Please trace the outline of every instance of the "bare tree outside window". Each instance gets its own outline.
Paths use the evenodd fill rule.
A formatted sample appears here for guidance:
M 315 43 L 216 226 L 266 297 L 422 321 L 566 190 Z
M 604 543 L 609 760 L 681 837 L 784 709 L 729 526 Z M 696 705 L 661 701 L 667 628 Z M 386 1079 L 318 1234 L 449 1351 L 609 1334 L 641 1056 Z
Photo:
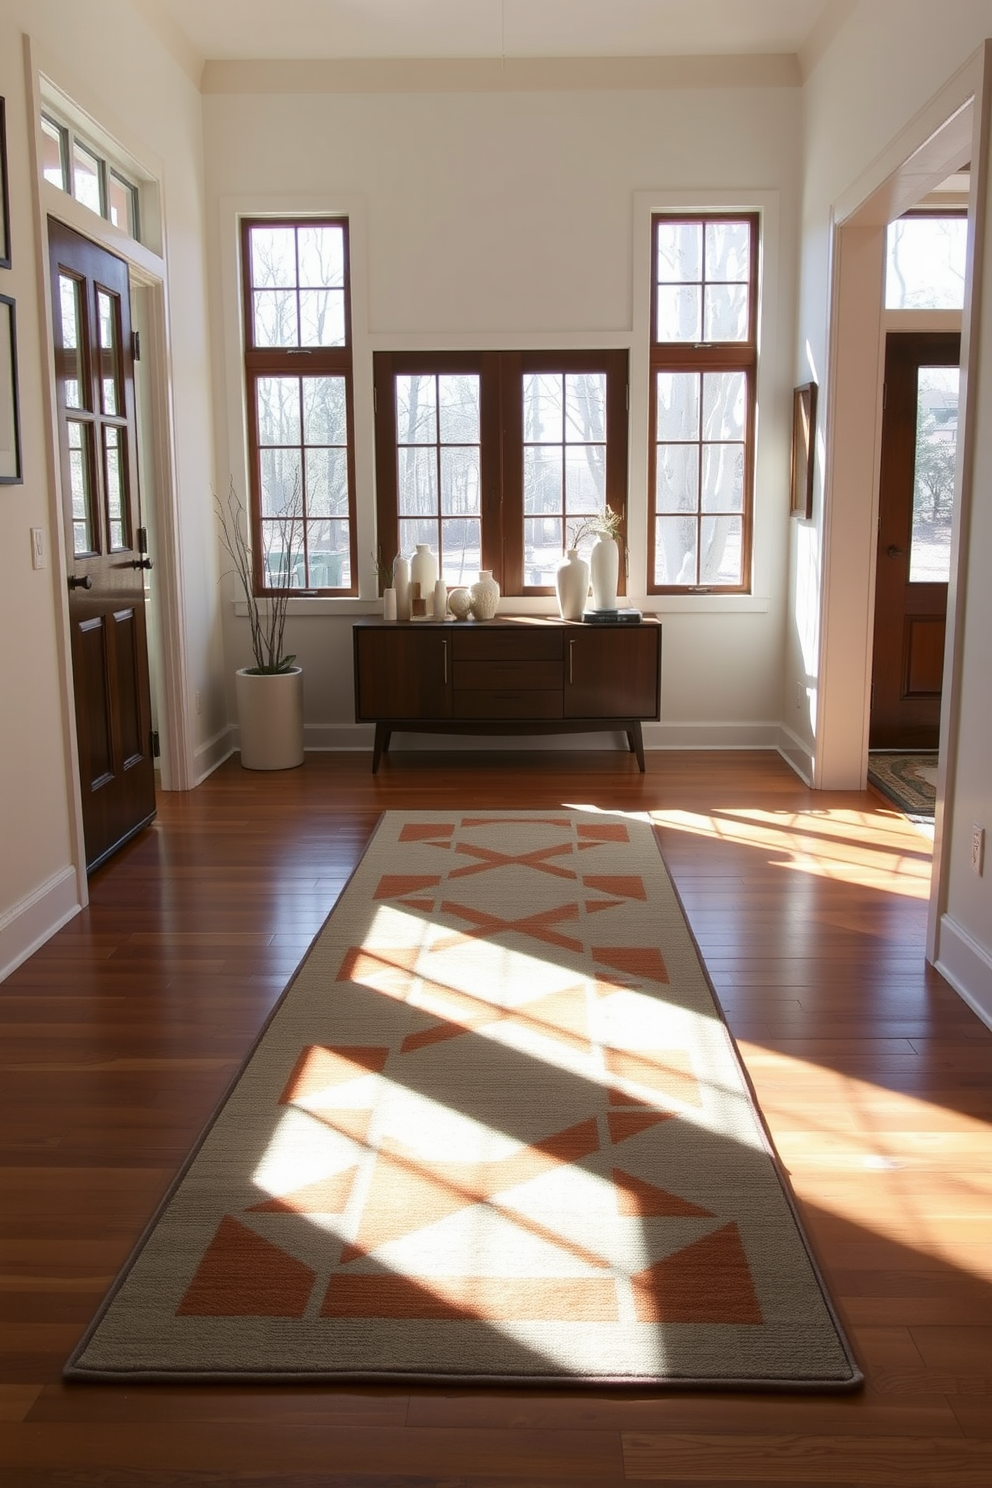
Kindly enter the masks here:
M 654 220 L 654 265 L 651 436 L 650 445 L 653 510 L 649 591 L 701 588 L 741 590 L 748 582 L 754 385 L 756 351 L 757 217 L 740 218 L 657 216 Z
M 261 592 L 287 587 L 307 592 L 357 593 L 355 542 L 350 326 L 348 303 L 347 223 L 343 219 L 290 221 L 265 219 L 245 222 L 242 241 L 251 476 L 251 511 L 256 582 Z M 297 492 L 302 519 L 301 542 L 291 564 L 278 543 L 279 519 L 293 491 Z

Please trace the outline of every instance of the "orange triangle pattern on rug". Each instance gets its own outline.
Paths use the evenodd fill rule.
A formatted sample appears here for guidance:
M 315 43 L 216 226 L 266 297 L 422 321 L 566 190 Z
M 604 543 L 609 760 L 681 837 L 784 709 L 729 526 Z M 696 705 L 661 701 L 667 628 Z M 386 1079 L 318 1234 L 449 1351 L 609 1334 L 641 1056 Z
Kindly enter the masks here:
M 74 1379 L 423 1381 L 847 1389 L 859 1380 L 647 822 L 578 809 L 546 812 L 387 813 L 352 880 L 267 1025 L 233 1089 L 66 1371 Z

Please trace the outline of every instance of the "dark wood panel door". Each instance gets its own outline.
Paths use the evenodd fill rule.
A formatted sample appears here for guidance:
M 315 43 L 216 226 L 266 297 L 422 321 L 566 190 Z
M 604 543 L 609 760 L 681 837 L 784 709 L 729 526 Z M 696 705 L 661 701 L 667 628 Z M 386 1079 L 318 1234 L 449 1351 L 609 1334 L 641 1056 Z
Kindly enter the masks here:
M 653 625 L 624 627 L 615 625 L 577 627 L 566 635 L 564 709 L 566 717 L 589 718 L 657 718 L 659 711 L 660 666 L 660 627 Z
M 873 748 L 935 748 L 938 744 L 957 429 L 957 394 L 960 336 L 954 333 L 892 333 L 886 340 L 884 410 L 883 414 L 869 746 Z
M 451 640 L 442 626 L 428 625 L 417 627 L 399 625 L 394 629 L 355 629 L 356 719 L 448 719 L 451 715 L 452 671 Z
M 49 232 L 60 450 L 75 709 L 87 868 L 91 870 L 155 816 L 155 798 L 144 581 L 147 567 L 140 518 L 128 270 L 124 262 L 51 218 Z

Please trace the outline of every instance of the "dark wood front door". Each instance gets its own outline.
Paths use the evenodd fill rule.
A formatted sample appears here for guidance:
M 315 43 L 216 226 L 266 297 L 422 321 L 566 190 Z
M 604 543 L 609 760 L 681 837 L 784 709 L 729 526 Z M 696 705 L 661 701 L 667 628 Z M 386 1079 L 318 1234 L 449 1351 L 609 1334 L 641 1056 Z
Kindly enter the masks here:
M 936 748 L 938 744 L 958 416 L 957 399 L 960 335 L 953 333 L 892 333 L 886 338 L 885 399 L 883 417 L 869 746 L 873 748 Z
M 87 869 L 92 870 L 155 815 L 155 797 L 144 586 L 145 559 L 139 505 L 128 269 L 126 263 L 50 218 L 49 234 L 60 449 L 75 706 Z

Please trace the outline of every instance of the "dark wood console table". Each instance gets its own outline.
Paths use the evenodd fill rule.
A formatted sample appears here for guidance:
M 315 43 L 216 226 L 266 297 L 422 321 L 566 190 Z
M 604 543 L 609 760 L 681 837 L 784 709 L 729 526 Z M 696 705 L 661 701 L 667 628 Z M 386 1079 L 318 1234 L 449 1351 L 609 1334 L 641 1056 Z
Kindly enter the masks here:
M 500 616 L 488 622 L 387 622 L 377 618 L 360 619 L 354 626 L 355 721 L 376 723 L 372 768 L 374 774 L 394 732 L 402 730 L 433 733 L 520 734 L 574 733 L 612 729 L 624 731 L 642 773 L 645 769 L 641 721 L 659 719 L 661 624 L 653 619 L 636 624 L 593 625 L 534 616 Z

